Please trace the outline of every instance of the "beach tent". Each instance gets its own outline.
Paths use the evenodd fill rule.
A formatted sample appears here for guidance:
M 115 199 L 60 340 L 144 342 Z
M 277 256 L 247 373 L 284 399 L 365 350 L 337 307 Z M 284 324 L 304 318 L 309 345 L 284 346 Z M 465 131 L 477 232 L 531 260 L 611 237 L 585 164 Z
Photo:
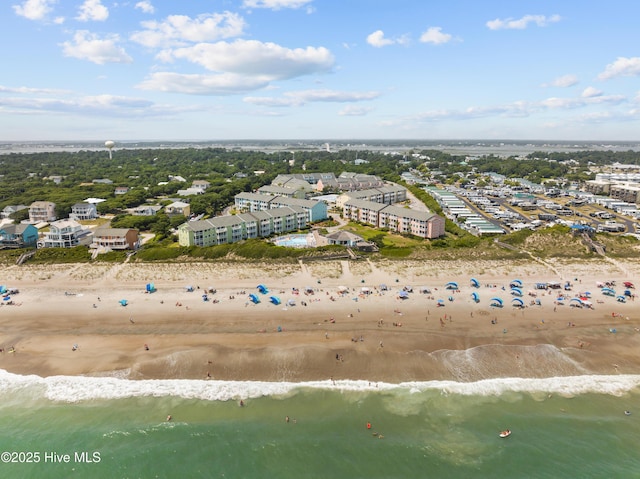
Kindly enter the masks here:
M 419 291 L 423 294 L 430 294 L 431 292 L 430 288 L 426 287 L 421 287 Z
M 548 286 L 547 283 L 536 283 L 535 285 L 536 289 L 544 289 L 546 290 Z
M 401 299 L 405 299 L 409 298 L 409 295 L 407 291 L 401 290 L 400 292 L 399 290 L 398 297 Z
M 618 302 L 625 303 L 626 301 L 626 297 L 622 295 L 620 295 L 616 297 L 616 299 Z
M 270 296 L 270 302 L 274 304 L 274 305 L 278 305 L 281 304 L 281 299 L 276 296 Z
M 380 284 L 379 287 L 380 291 L 386 291 L 388 290 L 388 286 L 387 285 L 383 283 L 384 284 Z
M 510 292 L 511 295 L 520 297 L 523 296 L 523 293 L 521 289 L 519 288 L 512 288 Z
M 448 296 L 448 301 L 452 302 L 454 301 L 454 297 L 452 296 Z
M 632 282 L 626 281 L 623 283 L 626 288 L 635 288 L 634 284 Z
M 3 285 L 0 285 L 0 294 L 3 294 L 7 292 L 7 287 Z
M 341 293 L 348 291 L 348 288 L 345 286 L 338 286 L 338 291 Z
M 366 294 L 370 294 L 371 292 L 370 288 L 368 287 L 362 287 L 361 290 L 362 293 Z
M 9 301 L 11 300 L 11 296 L 8 295 L 3 297 L 3 301 Z
M 209 299 L 207 294 L 202 294 L 202 300 L 205 302 L 207 302 Z
M 127 306 L 128 302 L 126 299 L 123 299 L 118 302 L 124 307 L 125 306 Z
M 154 283 L 147 283 L 146 286 L 146 292 L 148 293 L 152 293 L 156 291 L 156 289 Z
M 252 293 L 253 294 L 249 294 L 249 299 L 255 304 L 261 303 L 260 302 L 260 300 L 258 296 Z
M 535 299 L 535 303 L 537 306 L 541 306 L 541 300 L 539 299 Z
M 267 288 L 264 284 L 259 284 L 257 287 L 258 291 L 262 294 L 266 294 L 269 292 Z
M 471 285 L 473 287 L 478 288 L 480 285 L 477 279 L 473 278 L 470 279 Z
M 495 297 L 493 298 L 491 298 L 491 303 L 490 305 L 494 307 L 502 307 L 503 305 L 503 301 L 501 298 Z
M 455 290 L 459 289 L 458 286 L 459 285 L 455 282 L 448 282 L 447 284 L 446 282 L 445 288 L 451 290 Z
M 516 287 L 517 288 L 521 288 L 523 284 L 521 280 L 519 279 L 515 279 L 511 281 L 510 286 L 512 288 Z
M 630 290 L 628 289 L 626 290 L 624 290 L 624 295 L 630 297 L 632 296 L 632 294 Z
M 287 303 L 288 306 L 295 306 L 296 304 L 295 300 L 292 298 L 288 300 Z
M 408 293 L 412 293 L 413 292 L 413 288 L 410 286 L 404 286 L 403 288 L 403 292 L 404 291 Z
M 473 292 L 471 296 L 474 302 L 478 303 L 480 300 L 480 298 L 478 294 L 479 293 Z
M 189 285 L 185 286 L 185 291 L 188 292 L 193 292 L 194 290 L 193 286 Z
M 520 298 L 513 298 L 512 301 L 512 305 L 518 307 L 524 307 L 524 301 Z
M 587 291 L 586 292 L 580 293 L 581 298 L 582 297 L 589 298 L 591 297 L 591 293 Z
M 610 288 L 603 288 L 602 291 L 603 294 L 609 296 L 614 296 L 616 295 L 615 290 L 614 290 Z
M 437 302 L 437 306 L 444 306 L 445 304 L 444 300 L 442 299 L 438 299 Z

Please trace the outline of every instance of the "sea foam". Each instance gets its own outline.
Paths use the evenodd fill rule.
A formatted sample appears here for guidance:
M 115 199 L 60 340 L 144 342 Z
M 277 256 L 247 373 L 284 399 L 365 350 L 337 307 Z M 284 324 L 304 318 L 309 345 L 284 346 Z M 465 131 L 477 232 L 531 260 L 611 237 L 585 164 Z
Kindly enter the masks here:
M 4 394 L 26 392 L 56 402 L 75 402 L 143 397 L 172 397 L 216 401 L 225 401 L 269 396 L 276 397 L 286 397 L 306 388 L 342 391 L 383 392 L 402 391 L 412 393 L 435 391 L 448 395 L 498 396 L 510 392 L 534 394 L 538 393 L 555 394 L 568 397 L 589 393 L 597 393 L 618 396 L 624 395 L 640 386 L 640 375 L 590 375 L 544 378 L 503 378 L 489 379 L 473 382 L 441 381 L 406 382 L 396 384 L 358 380 L 290 382 L 235 381 L 166 379 L 158 380 L 131 380 L 112 377 L 60 376 L 41 377 L 33 375 L 21 376 L 0 369 L 0 389 Z

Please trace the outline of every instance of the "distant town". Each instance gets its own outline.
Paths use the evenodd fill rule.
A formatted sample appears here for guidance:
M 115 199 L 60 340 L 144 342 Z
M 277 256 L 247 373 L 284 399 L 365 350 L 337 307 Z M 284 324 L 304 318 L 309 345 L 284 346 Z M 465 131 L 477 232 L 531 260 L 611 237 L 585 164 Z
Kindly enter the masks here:
M 315 142 L 151 143 L 106 143 L 2 144 L 3 173 L 0 177 L 0 249 L 34 251 L 51 248 L 85 248 L 92 259 L 113 251 L 135 253 L 146 247 L 169 246 L 207 248 L 261 239 L 282 247 L 304 249 L 332 246 L 347 250 L 350 255 L 377 252 L 388 237 L 399 236 L 425 243 L 469 237 L 503 237 L 523 230 L 534 231 L 560 225 L 586 239 L 596 253 L 604 253 L 597 234 L 624 235 L 639 240 L 640 145 L 512 142 L 354 142 L 334 144 Z

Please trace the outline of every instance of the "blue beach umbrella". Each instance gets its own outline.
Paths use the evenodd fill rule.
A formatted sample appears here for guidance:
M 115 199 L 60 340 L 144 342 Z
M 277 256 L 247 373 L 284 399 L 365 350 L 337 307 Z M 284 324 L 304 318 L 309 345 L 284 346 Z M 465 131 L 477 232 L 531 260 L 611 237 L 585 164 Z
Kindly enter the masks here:
M 480 285 L 478 280 L 474 278 L 471 278 L 470 280 L 472 288 L 473 287 L 478 288 Z
M 258 291 L 262 294 L 266 294 L 269 292 L 267 288 L 264 284 L 259 284 L 257 287 Z
M 522 299 L 518 298 L 513 298 L 512 301 L 512 305 L 521 307 L 524 306 L 524 302 Z
M 478 303 L 480 301 L 480 297 L 479 297 L 478 293 L 474 292 L 471 296 L 474 301 L 474 302 Z
M 281 301 L 279 297 L 275 296 L 270 296 L 270 302 L 274 304 L 274 305 L 278 305 L 281 304 Z
M 261 303 L 260 302 L 260 300 L 258 296 L 252 293 L 253 294 L 249 294 L 249 299 L 255 304 Z
M 523 296 L 523 291 L 519 288 L 512 288 L 510 292 L 511 295 L 520 297 Z
M 459 289 L 458 286 L 459 285 L 455 282 L 447 282 L 445 286 L 446 289 L 455 289 L 455 290 Z

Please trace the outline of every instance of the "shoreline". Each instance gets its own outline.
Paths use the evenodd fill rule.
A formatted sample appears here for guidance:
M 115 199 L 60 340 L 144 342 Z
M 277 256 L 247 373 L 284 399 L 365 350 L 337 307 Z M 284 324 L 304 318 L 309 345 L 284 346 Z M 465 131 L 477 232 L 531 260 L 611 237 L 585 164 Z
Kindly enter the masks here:
M 605 262 L 554 264 L 561 276 L 538 263 L 521 261 L 504 264 L 441 262 L 447 266 L 406 261 L 381 263 L 336 261 L 328 263 L 274 265 L 237 263 L 70 265 L 8 267 L 2 283 L 21 291 L 0 307 L 0 349 L 0 368 L 15 374 L 42 376 L 105 376 L 114 371 L 129 371 L 127 379 L 209 379 L 227 381 L 292 382 L 358 380 L 396 384 L 413 381 L 448 380 L 466 382 L 509 377 L 544 378 L 561 376 L 635 374 L 640 368 L 640 311 L 631 298 L 624 304 L 602 295 L 595 282 L 603 280 L 632 281 L 640 265 L 625 261 L 624 272 Z M 535 292 L 542 305 L 530 305 L 534 297 L 527 295 L 535 282 L 562 280 L 574 282 L 569 298 L 590 289 L 594 309 L 573 308 L 568 300 L 559 305 L 555 290 Z M 523 281 L 525 308 L 513 308 L 508 285 L 516 277 Z M 493 308 L 488 304 L 491 297 L 503 298 L 504 308 Z M 404 286 L 413 288 L 407 299 L 399 299 L 398 294 Z M 212 285 L 217 291 L 204 302 L 201 295 Z M 271 293 L 258 294 L 256 284 L 266 284 Z M 448 281 L 458 281 L 458 291 L 445 290 Z M 156 293 L 145 293 L 146 283 L 155 283 Z M 254 292 L 262 301 L 254 305 L 247 297 Z M 269 296 L 279 296 L 281 305 L 270 304 Z M 480 288 L 471 287 L 470 277 L 479 279 Z M 471 292 L 478 292 L 481 301 L 473 302 Z M 418 292 L 424 286 L 432 290 L 429 295 Z M 285 305 L 292 298 L 296 306 Z

